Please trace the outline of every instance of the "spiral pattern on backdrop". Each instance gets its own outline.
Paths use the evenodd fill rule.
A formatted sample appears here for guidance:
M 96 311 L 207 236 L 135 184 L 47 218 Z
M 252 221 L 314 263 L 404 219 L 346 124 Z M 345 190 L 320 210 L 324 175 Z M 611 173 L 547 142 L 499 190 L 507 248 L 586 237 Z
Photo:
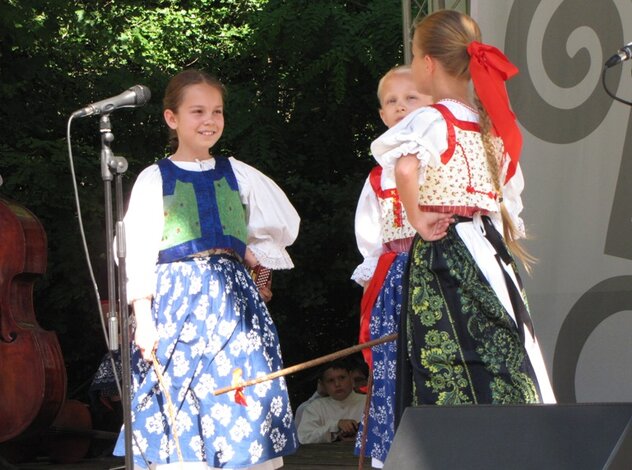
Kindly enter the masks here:
M 537 1 L 515 1 L 510 12 L 505 43 L 505 52 L 521 71 L 518 75 L 508 83 L 508 89 L 513 107 L 522 125 L 531 133 L 544 141 L 563 144 L 577 141 L 587 136 L 599 126 L 613 103 L 602 88 L 601 73 L 604 63 L 623 43 L 623 29 L 619 12 L 613 0 L 542 0 Z M 617 90 L 622 76 L 621 66 L 608 71 L 608 85 L 610 89 Z M 580 126 L 577 119 L 579 112 L 583 115 Z

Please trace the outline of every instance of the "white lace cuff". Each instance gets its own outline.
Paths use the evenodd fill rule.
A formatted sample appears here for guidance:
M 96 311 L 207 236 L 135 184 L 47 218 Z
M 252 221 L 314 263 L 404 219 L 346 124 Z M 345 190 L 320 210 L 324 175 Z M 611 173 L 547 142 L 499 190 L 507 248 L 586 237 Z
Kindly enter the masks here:
M 367 282 L 373 277 L 379 258 L 375 257 L 369 257 L 364 260 L 354 271 L 351 277 L 351 279 L 360 285 L 364 287 Z
M 289 255 L 285 249 L 278 247 L 272 250 L 270 245 L 266 246 L 269 248 L 265 251 L 255 245 L 249 245 L 248 247 L 253 253 L 262 266 L 273 270 L 292 269 L 294 265 Z

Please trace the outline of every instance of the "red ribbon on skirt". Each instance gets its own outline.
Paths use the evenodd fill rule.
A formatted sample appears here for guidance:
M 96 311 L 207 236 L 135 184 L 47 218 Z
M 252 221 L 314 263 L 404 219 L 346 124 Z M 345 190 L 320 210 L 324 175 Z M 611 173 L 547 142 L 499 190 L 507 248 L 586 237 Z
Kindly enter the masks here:
M 381 255 L 379 259 L 373 276 L 368 286 L 363 295 L 361 302 L 361 311 L 360 324 L 359 343 L 364 343 L 370 341 L 370 323 L 371 313 L 376 301 L 378 295 L 383 285 L 387 274 L 398 252 L 388 252 Z M 372 355 L 371 348 L 366 348 L 362 350 L 365 362 L 368 364 L 370 370 L 372 370 Z

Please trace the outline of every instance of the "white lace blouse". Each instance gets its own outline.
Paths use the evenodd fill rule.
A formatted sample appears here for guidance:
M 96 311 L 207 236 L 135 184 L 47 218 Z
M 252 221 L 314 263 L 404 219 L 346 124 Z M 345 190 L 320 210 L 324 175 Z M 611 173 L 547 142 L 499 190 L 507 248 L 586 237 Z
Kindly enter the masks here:
M 363 286 L 371 279 L 376 268 L 378 260 L 382 252 L 381 215 L 379 202 L 377 196 L 370 183 L 370 179 L 367 178 L 361 192 L 358 202 L 355 215 L 355 233 L 357 246 L 363 258 L 362 262 L 353 272 L 351 279 Z
M 286 248 L 294 242 L 298 234 L 300 217 L 280 187 L 271 179 L 250 165 L 231 157 L 230 162 L 237 179 L 241 201 L 245 207 L 247 219 L 248 238 L 247 245 L 263 266 L 273 269 L 289 269 L 294 266 Z M 164 219 L 163 214 L 162 180 L 159 167 L 154 164 L 143 170 L 139 175 L 133 187 L 128 209 L 124 219 L 127 250 L 126 266 L 127 274 L 127 292 L 129 301 L 153 295 L 155 287 L 155 268 L 162 236 Z M 191 171 L 201 171 L 215 168 L 215 160 L 211 158 L 203 161 L 187 162 L 173 161 L 178 167 Z

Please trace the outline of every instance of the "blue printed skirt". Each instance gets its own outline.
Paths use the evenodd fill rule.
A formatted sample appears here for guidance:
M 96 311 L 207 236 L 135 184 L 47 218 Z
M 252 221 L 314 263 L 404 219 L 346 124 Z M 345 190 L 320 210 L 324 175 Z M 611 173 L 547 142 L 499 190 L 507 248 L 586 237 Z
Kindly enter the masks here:
M 213 467 L 232 468 L 247 467 L 293 453 L 298 445 L 286 384 L 283 378 L 244 388 L 245 406 L 235 401 L 235 392 L 214 396 L 212 391 L 232 384 L 234 374 L 240 369 L 244 381 L 282 369 L 282 359 L 276 329 L 266 307 L 245 267 L 234 258 L 223 254 L 157 265 L 157 290 L 153 302 L 153 314 L 158 328 L 159 342 L 156 354 L 164 378 L 161 385 L 152 366 L 144 361 L 138 348 L 132 347 L 132 416 L 134 463 L 144 469 L 148 463 L 179 463 L 176 439 L 184 462 L 202 461 Z M 115 455 L 124 455 L 124 435 L 122 431 L 115 449 Z M 167 386 L 175 413 L 170 412 L 162 386 Z
M 365 455 L 384 462 L 393 440 L 395 432 L 394 425 L 396 386 L 397 343 L 393 341 L 372 347 L 373 375 L 373 382 L 369 413 L 366 430 L 367 434 L 366 440 Z M 398 332 L 403 295 L 403 280 L 408 260 L 408 252 L 398 253 L 390 267 L 371 313 L 370 326 L 370 339 L 374 340 Z M 365 430 L 362 422 L 357 436 L 355 454 L 359 455 L 361 448 L 362 436 Z

